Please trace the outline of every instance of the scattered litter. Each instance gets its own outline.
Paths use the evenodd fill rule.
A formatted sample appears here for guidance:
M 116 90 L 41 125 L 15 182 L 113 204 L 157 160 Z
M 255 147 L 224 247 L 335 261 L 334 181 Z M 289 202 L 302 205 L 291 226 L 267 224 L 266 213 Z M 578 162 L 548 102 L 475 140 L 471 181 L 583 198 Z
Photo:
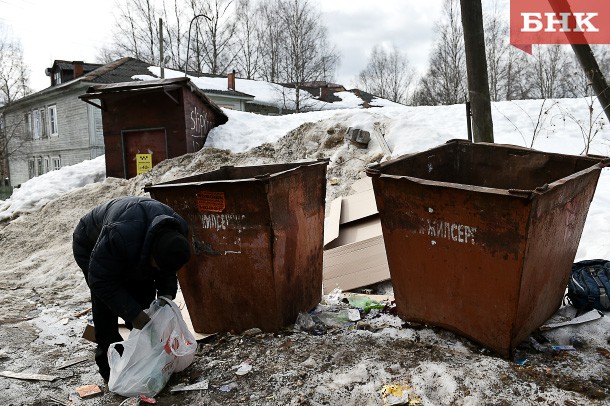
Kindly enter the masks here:
M 170 392 L 188 391 L 201 390 L 207 390 L 209 386 L 209 382 L 208 380 L 204 380 L 190 385 L 178 385 L 171 389 Z
M 540 343 L 534 338 L 530 336 L 529 338 L 528 336 L 528 342 L 532 348 L 539 352 L 543 353 L 548 351 L 548 347 L 545 345 Z
M 332 178 L 329 180 L 329 184 L 332 185 L 337 185 L 339 182 L 337 178 Z
M 4 319 L 0 319 L 0 325 L 7 324 L 14 324 L 19 323 L 25 321 L 31 320 L 34 318 L 30 317 L 25 317 L 27 318 L 14 318 Z
M 353 323 L 349 320 L 348 310 L 341 310 L 337 312 L 323 311 L 316 315 L 319 320 L 327 326 L 331 327 L 340 328 L 344 328 L 349 326 Z
M 48 398 L 49 405 L 53 405 L 70 406 L 75 406 L 75 404 L 68 400 L 64 400 L 57 397 L 51 395 Z
M 570 337 L 570 341 L 569 343 L 577 349 L 583 349 L 587 347 L 588 345 L 587 340 L 583 337 L 579 335 L 574 335 Z
M 600 311 L 596 310 L 592 310 L 582 315 L 563 322 L 553 323 L 546 324 L 540 327 L 540 330 L 543 331 L 565 326 L 586 323 L 600 318 L 604 316 Z
M 124 400 L 124 401 L 119 404 L 119 406 L 136 406 L 140 405 L 140 401 L 139 397 L 131 397 Z
M 157 402 L 154 398 L 143 395 L 139 395 L 138 397 L 141 402 L 149 404 L 156 404 Z
M 77 364 L 88 360 L 90 358 L 87 356 L 81 356 L 64 362 L 57 367 L 58 370 L 60 370 Z
M 360 312 L 358 309 L 349 309 L 348 312 L 348 319 L 353 322 L 359 321 L 361 319 Z
M 69 318 L 64 318 L 60 320 L 59 323 L 63 325 L 67 325 L 68 321 L 69 323 Z
M 241 376 L 246 374 L 252 370 L 252 365 L 250 365 L 250 362 L 252 361 L 244 361 L 246 362 L 242 362 L 238 367 L 235 373 L 236 375 Z
M 102 391 L 98 385 L 92 384 L 88 384 L 90 385 L 86 385 L 76 388 L 76 392 L 77 392 L 81 399 L 89 398 L 102 393 Z
M 8 378 L 12 378 L 26 380 L 36 380 L 49 381 L 53 381 L 58 378 L 55 376 L 49 375 L 30 373 L 24 373 L 8 371 L 1 371 L 0 375 Z
M 555 345 L 551 346 L 551 349 L 555 351 L 575 351 L 576 349 L 576 348 L 570 345 L 560 346 L 562 345 Z
M 80 317 L 90 312 L 93 309 L 90 307 L 86 309 L 75 314 L 74 315 L 75 319 L 76 318 Z
M 336 305 L 340 303 L 343 297 L 342 290 L 338 288 L 335 288 L 324 297 L 324 300 L 326 304 L 331 305 Z
M 220 386 L 219 389 L 222 392 L 229 392 L 234 389 L 238 387 L 238 384 L 235 382 L 230 382 L 230 383 Z
M 5 350 L 0 350 L 0 359 L 2 359 L 9 358 L 9 357 Z
M 518 365 L 523 365 L 529 361 L 527 358 L 523 358 L 525 359 L 521 359 L 515 360 L 515 363 Z
M 384 401 L 384 405 L 402 405 L 409 404 L 409 395 L 408 391 L 409 387 L 397 384 L 390 384 L 388 385 L 384 385 L 380 392 L 382 397 Z
M 355 308 L 362 309 L 365 313 L 370 311 L 372 309 L 382 309 L 386 306 L 381 303 L 366 296 L 356 295 L 351 295 L 347 297 L 348 302 L 351 306 Z
M 308 313 L 300 312 L 297 317 L 295 324 L 295 330 L 300 331 L 310 331 L 314 329 L 316 325 L 312 318 L 312 316 Z

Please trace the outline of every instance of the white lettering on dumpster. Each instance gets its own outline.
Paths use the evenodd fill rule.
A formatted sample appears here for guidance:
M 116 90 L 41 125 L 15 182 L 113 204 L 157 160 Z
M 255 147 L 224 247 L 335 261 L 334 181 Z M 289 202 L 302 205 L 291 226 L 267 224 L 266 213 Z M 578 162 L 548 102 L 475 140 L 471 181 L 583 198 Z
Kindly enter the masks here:
M 477 229 L 476 227 L 469 226 L 461 224 L 435 220 L 422 219 L 423 226 L 420 230 L 420 234 L 424 234 L 431 237 L 448 239 L 460 243 L 465 243 L 475 244 L 475 236 Z
M 232 214 L 215 214 L 211 213 L 209 214 L 201 214 L 201 222 L 202 228 L 206 229 L 221 230 L 228 230 L 226 229 L 241 231 L 243 227 L 241 222 L 245 217 L 244 215 Z

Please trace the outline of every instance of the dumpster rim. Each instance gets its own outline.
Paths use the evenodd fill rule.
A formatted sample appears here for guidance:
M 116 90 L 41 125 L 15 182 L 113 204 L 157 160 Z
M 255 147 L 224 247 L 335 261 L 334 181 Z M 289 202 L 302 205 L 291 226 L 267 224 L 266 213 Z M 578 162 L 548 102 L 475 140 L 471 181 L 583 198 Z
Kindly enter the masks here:
M 209 184 L 232 184 L 250 182 L 254 181 L 265 182 L 272 178 L 283 176 L 302 167 L 313 167 L 319 165 L 324 165 L 328 166 L 330 161 L 329 159 L 320 159 L 316 161 L 294 162 L 283 163 L 287 165 L 298 164 L 298 165 L 292 168 L 272 173 L 266 173 L 252 177 L 235 179 L 220 179 L 216 180 L 170 183 L 180 179 L 181 178 L 155 184 L 144 185 L 144 191 L 147 192 L 154 189 L 162 189 L 183 186 L 203 186 Z M 250 168 L 257 167 L 274 166 L 279 164 L 266 164 L 264 165 L 255 165 L 233 166 L 228 166 L 234 168 Z M 201 175 L 216 171 L 222 169 L 223 166 L 211 171 L 201 173 Z
M 543 184 L 533 189 L 498 188 L 460 183 L 431 180 L 407 175 L 396 175 L 384 174 L 379 164 L 366 168 L 366 174 L 372 178 L 401 179 L 422 185 L 469 191 L 474 192 L 511 196 L 521 198 L 530 199 L 537 195 L 541 195 L 548 192 L 557 187 L 564 184 L 569 181 L 596 171 L 601 173 L 601 170 L 608 166 L 607 159 L 587 158 L 598 162 L 590 166 L 581 170 L 560 178 L 552 182 Z M 564 154 L 555 154 L 558 155 L 566 155 Z

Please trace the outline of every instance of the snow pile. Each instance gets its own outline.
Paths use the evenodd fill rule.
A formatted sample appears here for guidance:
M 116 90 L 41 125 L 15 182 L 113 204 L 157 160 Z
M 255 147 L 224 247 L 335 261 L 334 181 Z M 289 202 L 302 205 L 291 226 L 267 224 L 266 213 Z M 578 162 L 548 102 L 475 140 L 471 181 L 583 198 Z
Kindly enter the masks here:
M 93 183 L 99 182 L 105 178 L 105 161 L 103 155 L 92 160 L 88 160 L 75 165 L 62 167 L 58 170 L 49 172 L 43 175 L 34 178 L 24 183 L 18 188 L 14 189 L 12 194 L 6 201 L 0 201 L 0 221 L 8 219 L 20 214 L 30 212 L 39 209 L 52 200 L 71 190 Z

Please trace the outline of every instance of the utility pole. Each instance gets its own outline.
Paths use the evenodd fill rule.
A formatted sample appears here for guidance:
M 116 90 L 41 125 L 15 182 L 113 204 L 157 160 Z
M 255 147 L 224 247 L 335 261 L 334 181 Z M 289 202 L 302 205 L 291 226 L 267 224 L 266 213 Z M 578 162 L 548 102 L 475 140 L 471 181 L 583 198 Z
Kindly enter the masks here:
M 492 117 L 485 49 L 481 0 L 460 0 L 462 23 L 464 34 L 465 52 L 466 56 L 469 96 L 472 112 L 473 138 L 475 142 L 494 142 Z
M 160 76 L 162 80 L 164 77 L 164 54 L 163 33 L 163 29 L 162 18 L 159 18 L 159 45 L 160 51 L 159 49 L 160 61 Z

